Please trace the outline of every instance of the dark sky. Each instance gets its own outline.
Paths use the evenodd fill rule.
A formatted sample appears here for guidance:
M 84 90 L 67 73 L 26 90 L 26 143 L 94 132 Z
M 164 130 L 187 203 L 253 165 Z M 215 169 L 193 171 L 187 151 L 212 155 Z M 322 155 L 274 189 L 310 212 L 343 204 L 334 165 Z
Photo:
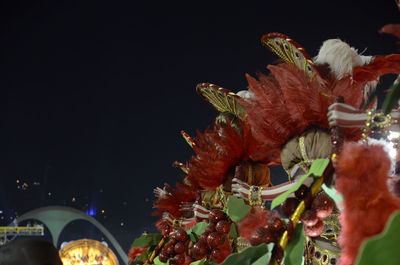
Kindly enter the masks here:
M 377 34 L 378 29 L 388 23 L 399 23 L 399 13 L 394 1 L 343 1 L 242 1 L 238 4 L 200 1 L 188 1 L 181 5 L 151 1 L 145 3 L 134 1 L 3 1 L 0 5 L 0 59 L 1 117 L 0 206 L 6 219 L 10 217 L 11 211 L 20 214 L 37 207 L 52 205 L 65 205 L 86 211 L 91 207 L 96 210 L 96 216 L 115 236 L 127 251 L 131 242 L 145 229 L 150 229 L 155 219 L 150 216 L 152 211 L 153 189 L 165 182 L 174 183 L 182 177 L 171 165 L 174 160 L 185 161 L 193 154 L 178 132 L 182 129 L 192 135 L 210 125 L 217 113 L 196 94 L 195 87 L 198 82 L 211 82 L 235 91 L 246 88 L 245 73 L 254 74 L 265 69 L 266 65 L 274 62 L 278 58 L 259 44 L 261 36 L 272 31 L 288 34 L 314 56 L 323 40 L 339 37 L 366 54 L 386 54 L 396 52 L 395 37 Z M 18 189 L 16 179 L 29 184 L 27 190 Z

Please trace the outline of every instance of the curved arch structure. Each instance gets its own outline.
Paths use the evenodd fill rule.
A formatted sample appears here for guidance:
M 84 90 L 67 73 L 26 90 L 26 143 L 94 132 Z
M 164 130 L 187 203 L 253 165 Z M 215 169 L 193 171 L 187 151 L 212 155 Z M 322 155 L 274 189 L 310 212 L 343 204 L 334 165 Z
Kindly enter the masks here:
M 46 225 L 50 232 L 52 236 L 54 245 L 57 246 L 60 234 L 67 224 L 75 220 L 86 220 L 92 224 L 102 232 L 111 243 L 121 258 L 125 265 L 128 263 L 128 257 L 118 242 L 110 232 L 100 223 L 94 218 L 80 211 L 73 208 L 62 206 L 50 206 L 48 207 L 44 207 L 33 210 L 26 213 L 17 218 L 17 221 L 20 222 L 30 219 L 34 219 L 39 221 Z

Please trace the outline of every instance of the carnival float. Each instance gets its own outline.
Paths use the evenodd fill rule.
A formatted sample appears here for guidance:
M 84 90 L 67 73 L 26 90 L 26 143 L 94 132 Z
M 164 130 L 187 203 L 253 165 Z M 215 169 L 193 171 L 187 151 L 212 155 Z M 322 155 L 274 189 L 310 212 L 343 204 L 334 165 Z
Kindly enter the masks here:
M 387 74 L 400 74 L 400 54 L 366 56 L 339 39 L 330 39 L 323 43 L 317 56 L 313 58 L 297 43 L 288 36 L 278 33 L 269 33 L 261 37 L 261 43 L 283 61 L 267 67 L 269 74 L 258 74 L 257 78 L 247 75 L 248 89 L 234 93 L 215 84 L 203 83 L 197 85 L 197 93 L 219 112 L 211 128 L 192 137 L 182 131 L 182 136 L 194 151 L 193 157 L 184 163 L 174 162 L 173 166 L 184 174 L 183 180 L 174 187 L 167 184 L 162 188 L 155 188 L 154 215 L 159 216 L 156 225 L 160 233 L 145 234 L 134 240 L 130 254 L 130 265 L 145 264 L 230 264 L 284 264 L 288 265 L 311 264 L 349 265 L 354 264 L 400 264 L 400 167 L 396 160 L 400 131 L 399 123 L 400 115 L 397 103 L 400 96 L 399 84 L 395 81 L 381 109 L 377 110 L 376 88 L 380 77 Z M 270 170 L 272 166 L 283 166 L 289 181 L 276 185 Z M 390 25 L 383 28 L 382 32 L 400 35 L 398 26 Z

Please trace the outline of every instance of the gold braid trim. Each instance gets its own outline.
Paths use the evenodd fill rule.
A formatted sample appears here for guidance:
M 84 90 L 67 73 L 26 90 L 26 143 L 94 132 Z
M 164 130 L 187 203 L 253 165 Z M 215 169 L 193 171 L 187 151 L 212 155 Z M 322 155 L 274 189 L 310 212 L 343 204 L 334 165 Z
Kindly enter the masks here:
M 309 171 L 309 168 L 314 161 L 314 159 L 309 159 L 305 145 L 304 141 L 305 139 L 304 135 L 303 135 L 299 137 L 299 146 L 302 158 L 302 160 L 298 163 L 297 163 L 287 170 L 286 171 L 287 175 L 288 174 L 289 181 L 291 181 L 291 172 L 296 165 L 297 165 L 306 173 L 310 172 Z
M 340 255 L 340 252 L 334 252 L 323 248 L 317 245 L 310 237 L 306 236 L 305 239 L 305 265 L 313 264 L 313 262 L 317 263 L 319 265 L 333 265 L 338 264 Z
M 303 159 L 304 160 L 299 163 L 301 163 L 300 166 L 301 167 L 304 169 L 302 166 L 302 165 L 306 167 L 306 168 L 305 172 L 308 173 L 308 168 L 314 161 L 313 159 L 309 159 L 309 157 L 308 157 L 304 141 L 304 135 L 302 135 L 299 139 L 299 145 L 301 153 Z

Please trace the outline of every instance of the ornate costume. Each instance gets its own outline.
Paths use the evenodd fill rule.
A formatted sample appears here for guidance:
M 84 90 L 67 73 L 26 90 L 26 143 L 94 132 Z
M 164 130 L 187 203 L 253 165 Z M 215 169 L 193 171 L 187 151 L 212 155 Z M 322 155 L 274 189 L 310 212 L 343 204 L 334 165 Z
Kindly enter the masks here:
M 268 66 L 270 75 L 259 74 L 257 79 L 247 75 L 249 90 L 235 93 L 213 84 L 202 83 L 197 86 L 197 92 L 221 113 L 215 120 L 214 127 L 192 138 L 182 131 L 183 137 L 196 153 L 186 164 L 175 162 L 174 166 L 186 173 L 184 181 L 173 188 L 167 184 L 163 189 L 157 188 L 155 192 L 158 197 L 154 205 L 157 210 L 155 214 L 161 217 L 157 224 L 162 236 L 155 245 L 152 240 L 134 242 L 134 246 L 147 249 L 130 262 L 135 264 L 171 261 L 175 264 L 189 264 L 195 261 L 212 263 L 241 264 L 245 258 L 248 265 L 260 259 L 266 264 L 277 264 L 293 258 L 291 253 L 293 238 L 305 233 L 304 246 L 304 263 L 310 264 L 353 264 L 361 244 L 366 237 L 382 232 L 390 215 L 400 209 L 400 203 L 385 187 L 391 162 L 382 148 L 362 143 L 357 145 L 345 144 L 341 153 L 343 142 L 368 141 L 368 135 L 378 128 L 384 133 L 397 122 L 399 116 L 395 111 L 389 117 L 376 115 L 375 87 L 381 75 L 388 73 L 400 74 L 400 55 L 374 56 L 362 56 L 347 44 L 337 39 L 325 41 L 314 61 L 301 46 L 284 34 L 271 33 L 262 37 L 262 43 L 279 56 L 285 62 Z M 380 177 L 372 181 L 378 191 L 367 193 L 375 199 L 366 208 L 360 200 L 368 196 L 348 185 L 356 185 L 357 181 L 371 180 L 376 172 Z M 354 213 L 363 212 L 366 216 L 378 221 L 370 232 L 365 233 L 366 225 L 356 229 Z M 344 209 L 342 213 L 327 194 L 333 180 L 344 197 Z M 288 181 L 274 186 L 269 166 L 281 165 L 288 174 Z M 276 211 L 265 207 L 265 201 L 272 201 L 272 206 L 280 203 L 283 216 Z M 357 240 L 350 242 L 349 238 L 352 230 L 357 230 Z M 380 158 L 371 163 L 374 152 L 383 152 Z M 358 157 L 351 154 L 357 150 L 365 163 L 358 163 Z M 261 249 L 265 247 L 263 254 L 254 254 L 252 249 Z M 359 170 L 354 178 L 349 177 L 355 167 Z M 301 254 L 294 259 L 301 264 Z

